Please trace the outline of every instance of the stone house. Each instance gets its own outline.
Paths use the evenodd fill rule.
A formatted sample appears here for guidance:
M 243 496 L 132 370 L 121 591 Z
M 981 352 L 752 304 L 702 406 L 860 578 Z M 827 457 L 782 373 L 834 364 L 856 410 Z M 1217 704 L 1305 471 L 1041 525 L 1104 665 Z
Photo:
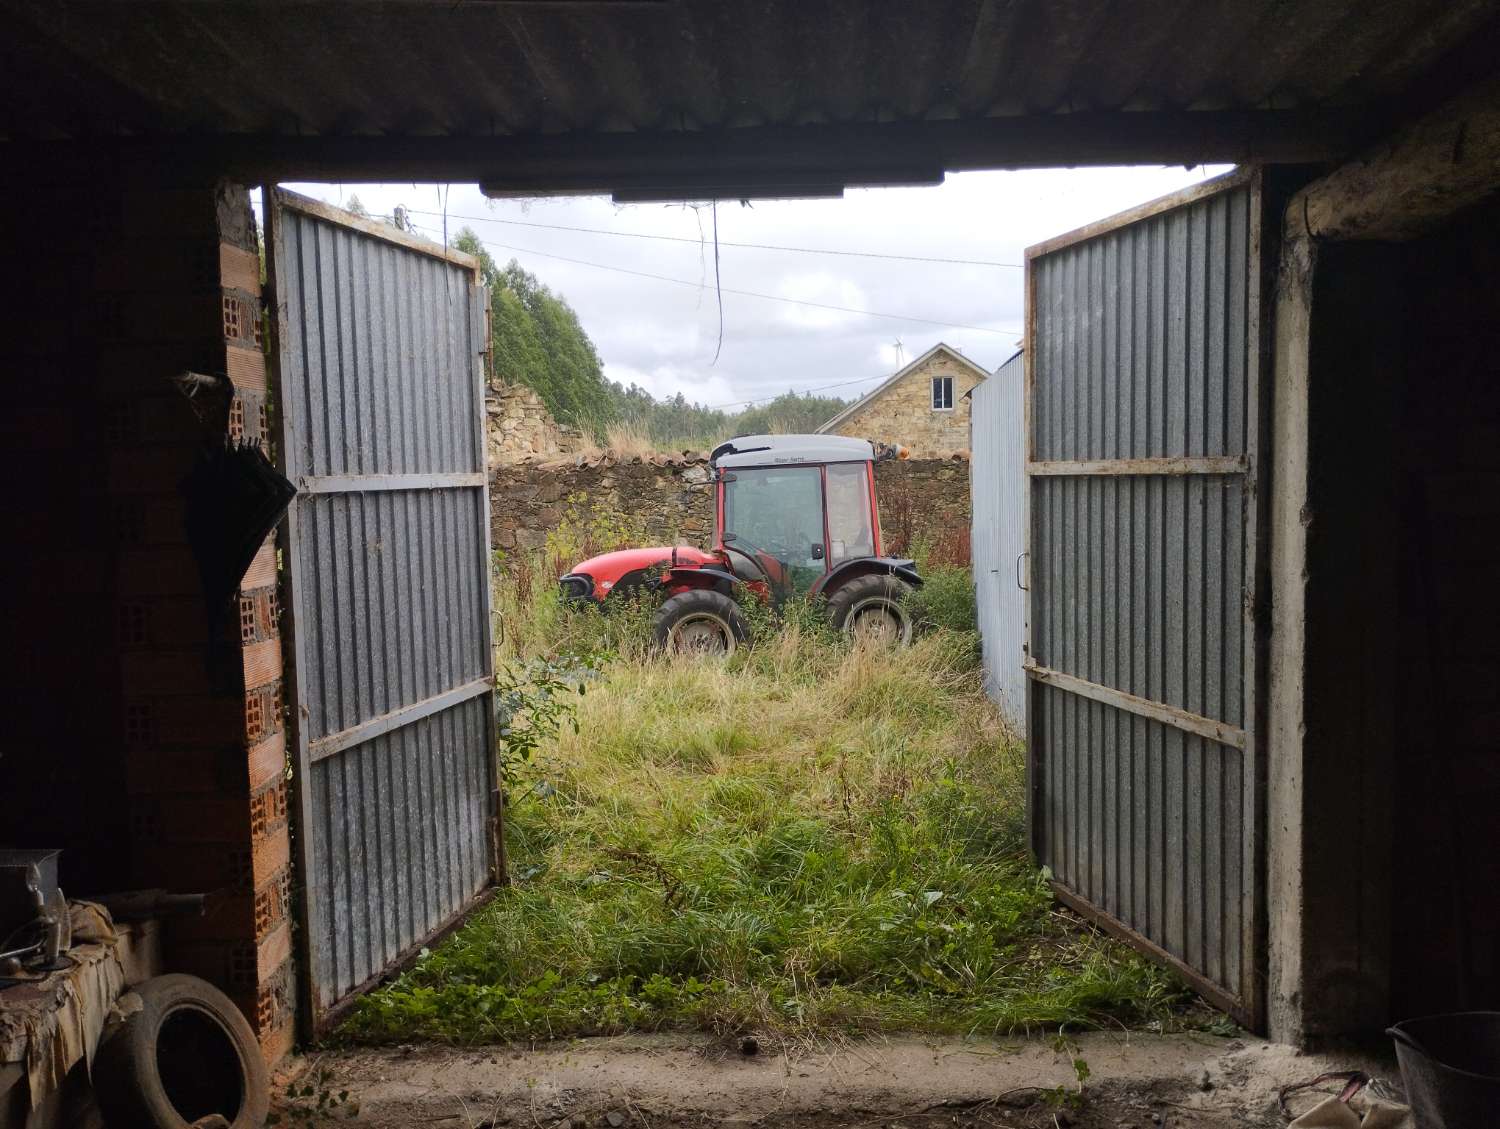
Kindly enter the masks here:
M 819 428 L 819 433 L 834 434 L 905 444 L 915 457 L 938 457 L 968 450 L 971 406 L 966 394 L 988 377 L 986 371 L 946 344 L 939 343 L 888 378 L 867 395 L 850 405 Z

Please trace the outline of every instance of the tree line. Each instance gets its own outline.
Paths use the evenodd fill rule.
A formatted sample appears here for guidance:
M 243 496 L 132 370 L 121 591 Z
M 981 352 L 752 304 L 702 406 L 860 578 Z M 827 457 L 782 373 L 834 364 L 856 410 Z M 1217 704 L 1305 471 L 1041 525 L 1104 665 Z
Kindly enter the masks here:
M 558 422 L 579 426 L 602 444 L 623 433 L 662 449 L 705 448 L 736 434 L 811 432 L 842 409 L 846 402 L 838 398 L 789 391 L 764 404 L 732 412 L 688 401 L 682 394 L 659 400 L 644 388 L 608 380 L 597 351 L 570 305 L 513 260 L 499 267 L 475 232 L 466 227 L 457 236 L 452 246 L 477 258 L 490 293 L 492 335 L 491 372 L 502 381 L 525 384 L 535 390 Z

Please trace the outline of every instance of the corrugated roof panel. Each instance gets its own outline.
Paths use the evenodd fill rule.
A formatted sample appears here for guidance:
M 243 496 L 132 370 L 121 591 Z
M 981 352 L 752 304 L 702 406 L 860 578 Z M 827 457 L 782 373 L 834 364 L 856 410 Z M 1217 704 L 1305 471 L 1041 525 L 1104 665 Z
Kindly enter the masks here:
M 1352 0 L 869 0 L 789 0 L 513 3 L 506 0 L 327 0 L 323 3 L 63 0 L 44 6 L 2 0 L 9 40 L 0 46 L 0 141 L 80 138 L 117 156 L 252 180 L 478 180 L 500 194 L 595 191 L 729 198 L 866 184 L 929 183 L 949 170 L 1089 164 L 1318 162 L 1345 156 L 1392 128 L 1396 116 L 1490 62 L 1481 49 L 1500 22 L 1493 0 L 1385 0 L 1375 12 Z M 17 168 L 52 159 L 49 147 L 16 147 Z
M 1025 110 L 1034 113 L 1085 109 L 1295 106 L 1367 100 L 1390 95 L 1494 15 L 1485 0 L 1396 0 L 1373 7 L 1353 0 L 1289 0 L 1279 3 L 1094 0 L 880 0 L 867 4 L 788 0 L 646 4 L 553 4 L 370 2 L 206 4 L 161 0 L 122 5 L 94 0 L 60 0 L 49 5 L 7 6 L 24 55 L 0 87 L 30 98 L 34 114 L 8 117 L 15 133 L 207 130 L 227 133 L 477 135 L 604 129 L 684 129 L 736 124 L 907 120 Z M 54 81 L 39 105 L 34 84 L 61 72 L 71 79 L 71 97 Z

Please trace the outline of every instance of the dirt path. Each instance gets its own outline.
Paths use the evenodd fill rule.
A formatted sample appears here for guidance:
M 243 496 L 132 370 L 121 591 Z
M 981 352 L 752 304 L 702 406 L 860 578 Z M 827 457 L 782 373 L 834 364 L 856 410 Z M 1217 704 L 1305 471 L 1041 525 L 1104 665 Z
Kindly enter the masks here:
M 747 1056 L 736 1042 L 681 1036 L 635 1036 L 544 1045 L 536 1049 L 419 1047 L 345 1052 L 314 1057 L 303 1081 L 329 1072 L 317 1089 L 349 1090 L 360 1109 L 355 1125 L 377 1127 L 435 1126 L 439 1129 L 594 1129 L 738 1126 L 769 1129 L 989 1127 L 1103 1129 L 1207 1129 L 1280 1126 L 1274 1098 L 1277 1086 L 1351 1064 L 1350 1060 L 1300 1056 L 1288 1049 L 1209 1036 L 1083 1035 L 1073 1052 L 1058 1051 L 1048 1040 L 956 1041 L 910 1039 L 794 1048 L 764 1047 Z M 1089 1075 L 1081 1102 L 1063 1097 L 1077 1088 L 1074 1055 L 1087 1063 Z M 1385 1064 L 1354 1063 L 1384 1074 Z

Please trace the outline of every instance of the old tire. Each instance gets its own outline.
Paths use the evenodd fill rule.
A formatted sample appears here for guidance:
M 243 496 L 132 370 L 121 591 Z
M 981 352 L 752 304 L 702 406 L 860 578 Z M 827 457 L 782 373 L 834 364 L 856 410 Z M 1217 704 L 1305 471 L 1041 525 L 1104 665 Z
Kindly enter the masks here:
M 110 1129 L 184 1129 L 217 1113 L 234 1129 L 260 1129 L 269 1113 L 269 1086 L 267 1070 L 257 1040 L 244 1016 L 222 992 L 195 976 L 172 974 L 149 979 L 132 989 L 143 1005 L 107 1034 L 96 1054 L 93 1073 L 97 1102 Z
M 895 576 L 875 574 L 856 577 L 840 587 L 828 597 L 829 610 L 833 625 L 854 640 L 910 644 L 914 634 L 914 619 L 907 600 L 914 588 Z
M 731 655 L 748 637 L 747 626 L 738 606 L 731 598 L 718 592 L 705 589 L 696 589 L 677 594 L 664 601 L 655 616 L 654 635 L 657 646 L 666 653 L 703 655 Z

